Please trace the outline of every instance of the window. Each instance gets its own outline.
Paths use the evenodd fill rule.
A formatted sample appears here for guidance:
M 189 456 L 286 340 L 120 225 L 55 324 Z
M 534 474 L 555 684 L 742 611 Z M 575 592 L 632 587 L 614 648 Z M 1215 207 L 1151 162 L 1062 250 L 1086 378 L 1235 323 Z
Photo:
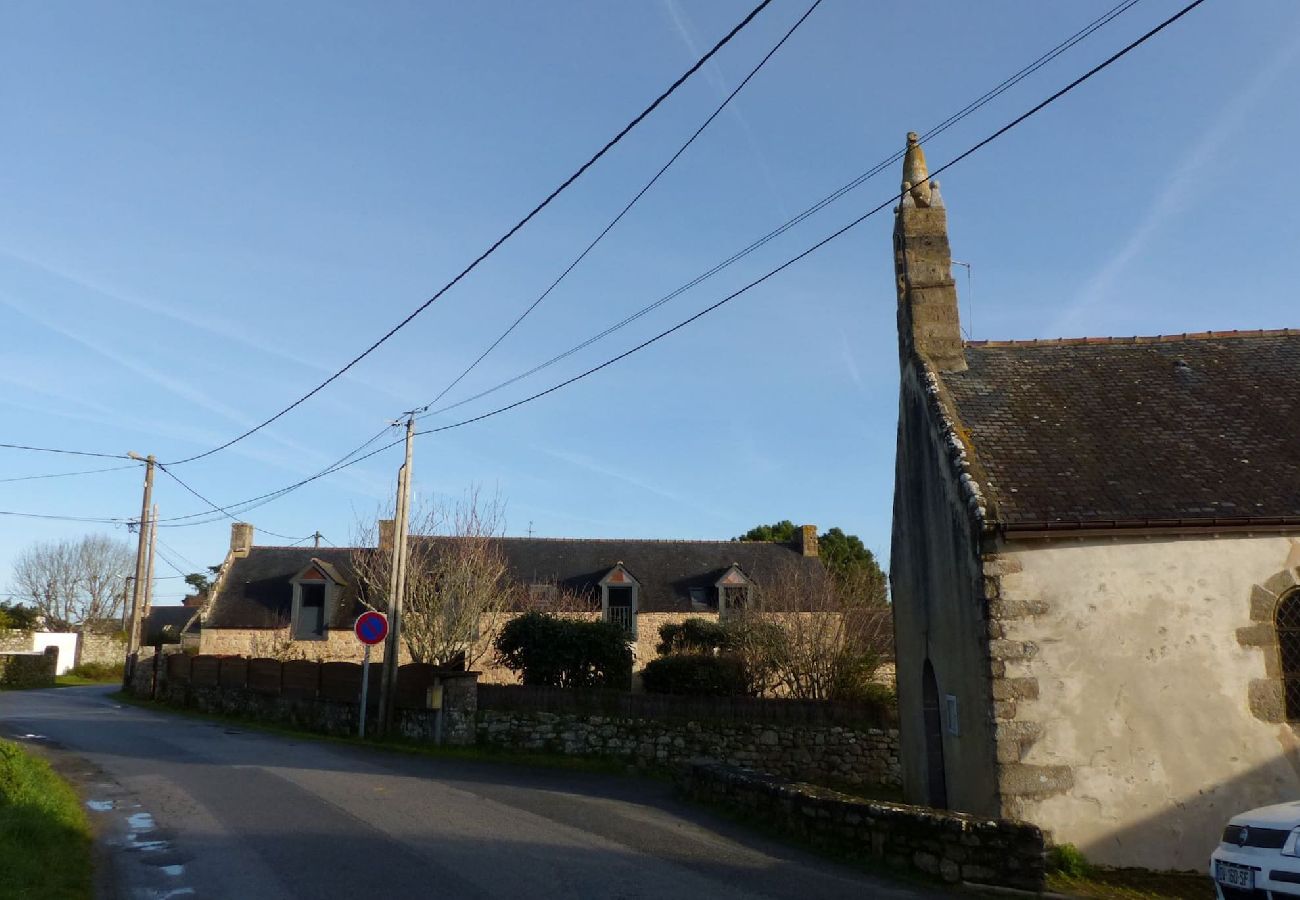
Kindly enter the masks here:
M 634 589 L 630 586 L 608 586 L 607 591 L 607 602 L 608 620 L 620 624 L 625 630 L 631 633 L 633 629 L 634 605 Z
M 690 587 L 689 593 L 692 609 L 696 611 L 702 611 L 716 609 L 717 604 L 716 596 L 709 587 Z
M 1275 615 L 1275 623 L 1284 689 L 1286 718 L 1290 721 L 1300 721 L 1300 591 L 1293 591 L 1279 602 Z
M 295 585 L 295 610 L 293 636 L 294 640 L 326 640 L 326 583 L 305 581 Z
M 748 586 L 726 586 L 721 590 L 723 591 L 722 606 L 724 610 L 736 610 L 743 609 L 747 605 L 749 589 Z
M 750 599 L 751 581 L 740 568 L 738 564 L 734 563 L 715 584 L 718 594 L 718 602 L 719 612 L 724 615 L 729 611 L 745 609 L 749 604 Z

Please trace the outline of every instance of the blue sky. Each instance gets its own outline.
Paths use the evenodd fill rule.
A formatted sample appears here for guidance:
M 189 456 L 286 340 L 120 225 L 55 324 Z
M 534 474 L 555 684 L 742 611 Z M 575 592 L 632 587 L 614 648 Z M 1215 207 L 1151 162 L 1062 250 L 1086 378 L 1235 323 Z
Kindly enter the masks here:
M 0 441 L 182 458 L 227 440 L 296 398 L 404 317 L 556 185 L 745 14 L 751 2 L 651 0 L 623 3 L 7 4 L 0 34 L 0 260 Z M 955 258 L 973 265 L 972 292 L 958 269 L 965 324 L 977 340 L 1297 326 L 1293 268 L 1300 230 L 1288 149 L 1300 145 L 1300 6 L 1286 0 L 1209 1 L 1173 28 L 942 177 Z M 418 440 L 415 490 L 438 499 L 477 484 L 504 497 L 513 535 L 726 538 L 781 517 L 854 531 L 887 561 L 896 416 L 895 306 L 888 211 L 715 313 L 590 379 L 491 420 Z M 686 282 L 900 148 L 907 130 L 926 130 L 1113 5 L 1109 2 L 896 3 L 828 0 L 594 253 L 446 399 L 461 399 L 541 362 Z M 777 0 L 703 71 L 497 254 L 352 372 L 267 430 L 176 473 L 220 504 L 263 493 L 313 473 L 438 392 L 557 276 L 808 6 Z M 900 177 L 895 166 L 754 254 L 634 324 L 534 377 L 455 411 L 471 415 L 532 393 L 623 350 L 729 293 L 888 197 Z M 400 450 L 394 449 L 247 514 L 258 527 L 297 537 L 318 529 L 340 545 L 391 496 Z M 935 168 L 1179 8 L 1182 3 L 1146 0 L 925 148 Z M 0 484 L 0 509 L 87 517 L 138 515 L 138 470 Z M 184 569 L 221 561 L 229 522 L 162 529 L 165 552 Z M 12 557 L 30 542 L 86 533 L 79 523 L 0 520 L 0 591 L 7 590 Z M 97 467 L 100 461 L 0 450 L 0 479 Z M 202 512 L 202 503 L 162 476 L 155 495 L 163 517 Z M 162 600 L 181 596 L 175 579 L 158 585 Z

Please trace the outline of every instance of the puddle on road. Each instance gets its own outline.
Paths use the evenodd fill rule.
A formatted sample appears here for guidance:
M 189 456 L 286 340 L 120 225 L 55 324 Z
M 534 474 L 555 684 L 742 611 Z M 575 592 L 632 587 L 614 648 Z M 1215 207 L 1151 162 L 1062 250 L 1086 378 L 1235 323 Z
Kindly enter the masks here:
M 20 739 L 31 740 L 47 740 L 46 736 L 38 734 L 33 734 L 29 733 L 18 736 Z
M 193 895 L 196 893 L 194 889 L 189 887 L 185 887 L 167 891 L 164 893 L 159 893 L 155 895 L 156 900 L 170 900 L 170 898 Z
M 85 805 L 91 810 L 97 812 L 107 812 L 113 810 L 116 805 L 114 801 L 108 800 L 86 800 Z
M 168 876 L 177 877 L 184 873 L 184 865 L 169 865 L 161 867 L 161 871 Z
M 127 819 L 128 826 L 135 832 L 145 832 L 154 830 L 155 826 L 154 820 L 151 814 L 147 812 L 143 812 L 129 815 Z

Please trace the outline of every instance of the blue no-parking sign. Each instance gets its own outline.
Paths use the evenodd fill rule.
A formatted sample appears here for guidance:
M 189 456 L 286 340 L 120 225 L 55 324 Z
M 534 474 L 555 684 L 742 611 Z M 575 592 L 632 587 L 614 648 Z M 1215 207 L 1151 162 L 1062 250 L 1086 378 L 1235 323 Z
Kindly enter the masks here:
M 384 642 L 388 632 L 388 623 L 386 618 L 381 612 L 369 611 L 359 616 L 354 627 L 355 634 L 362 643 L 368 645 L 374 645 Z

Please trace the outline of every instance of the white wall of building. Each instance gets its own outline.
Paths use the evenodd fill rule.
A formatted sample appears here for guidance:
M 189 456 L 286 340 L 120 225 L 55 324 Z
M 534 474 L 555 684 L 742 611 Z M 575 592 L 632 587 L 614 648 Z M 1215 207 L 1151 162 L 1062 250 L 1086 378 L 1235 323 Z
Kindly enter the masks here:
M 1000 553 L 1020 563 L 1020 571 L 1002 577 L 1003 598 L 1045 603 L 1045 613 L 1006 622 L 1006 639 L 1033 644 L 1031 656 L 1008 664 L 1007 677 L 1037 679 L 1038 698 L 1018 701 L 1015 719 L 1040 723 L 1044 731 L 1025 756 L 1026 764 L 1071 767 L 1074 786 L 1062 794 L 1017 799 L 1019 815 L 1051 831 L 1055 841 L 1073 843 L 1094 862 L 1174 869 L 1203 869 L 1229 816 L 1255 806 L 1300 799 L 1300 741 L 1292 724 L 1264 722 L 1250 710 L 1250 682 L 1265 678 L 1265 654 L 1276 650 L 1239 643 L 1237 630 L 1251 627 L 1252 588 L 1288 571 L 1300 580 L 1300 540 L 1284 536 L 1221 536 L 1029 541 L 1005 543 Z
M 32 649 L 39 652 L 52 645 L 59 649 L 56 674 L 62 675 L 75 666 L 77 642 L 80 635 L 73 633 L 34 632 L 32 638 Z

